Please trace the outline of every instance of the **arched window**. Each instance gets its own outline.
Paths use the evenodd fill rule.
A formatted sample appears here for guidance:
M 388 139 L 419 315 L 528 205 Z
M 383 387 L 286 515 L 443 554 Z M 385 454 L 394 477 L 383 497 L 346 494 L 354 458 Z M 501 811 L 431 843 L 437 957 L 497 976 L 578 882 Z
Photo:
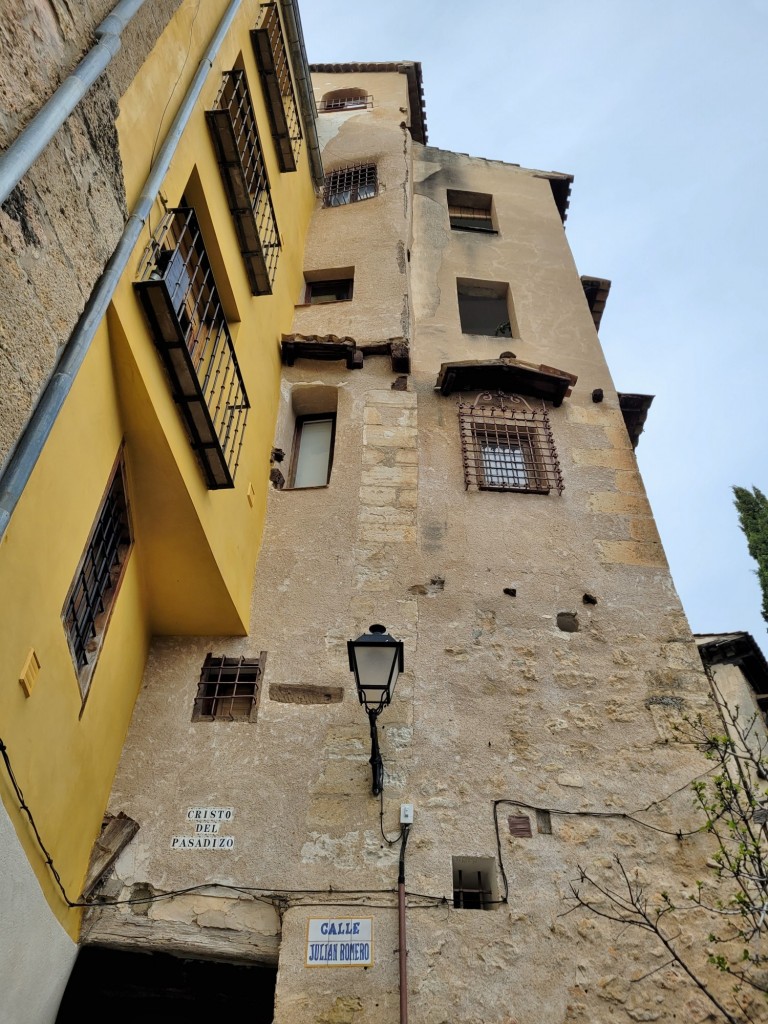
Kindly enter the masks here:
M 373 97 L 367 94 L 364 90 L 357 88 L 346 88 L 325 93 L 318 105 L 318 112 L 325 112 L 356 109 L 365 109 L 373 106 Z

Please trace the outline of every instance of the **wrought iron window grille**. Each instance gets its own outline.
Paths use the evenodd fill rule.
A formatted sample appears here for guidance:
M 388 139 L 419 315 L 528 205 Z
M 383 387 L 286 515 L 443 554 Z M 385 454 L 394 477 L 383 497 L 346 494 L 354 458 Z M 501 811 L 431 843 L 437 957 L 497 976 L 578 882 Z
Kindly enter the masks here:
M 371 109 L 373 106 L 373 95 L 361 95 L 359 96 L 352 96 L 324 98 L 317 102 L 317 108 L 320 113 L 344 110 L 361 109 Z
M 116 467 L 64 605 L 62 616 L 83 699 L 87 693 L 92 669 L 96 661 L 132 543 L 132 535 L 121 459 Z
M 196 216 L 190 207 L 167 210 L 143 255 L 134 287 L 139 293 L 155 342 L 171 381 L 173 393 L 208 485 L 212 489 L 233 487 L 245 433 L 249 403 L 233 345 Z
M 332 207 L 346 205 L 375 197 L 378 193 L 378 187 L 377 168 L 376 164 L 367 163 L 351 165 L 331 171 L 326 175 L 323 196 L 323 206 Z
M 277 4 L 273 2 L 260 5 L 260 21 L 251 34 L 252 42 L 259 70 L 281 171 L 296 171 L 301 148 L 302 136 L 300 116 L 292 79 L 292 75 Z
M 475 486 L 479 489 L 546 494 L 553 490 L 562 495 L 564 484 L 546 407 L 532 408 L 522 397 L 486 392 L 480 394 L 473 404 L 459 404 L 459 417 L 465 487 Z
M 210 653 L 206 656 L 201 672 L 197 695 L 194 701 L 192 721 L 212 721 L 217 720 L 254 722 L 256 718 L 260 688 L 259 683 L 263 675 L 266 654 L 263 650 L 258 659 L 242 657 L 215 657 Z
M 250 93 L 244 70 L 234 69 L 224 73 L 222 85 L 212 110 L 205 111 L 239 243 L 253 295 L 271 294 L 274 283 L 281 246 L 263 152 Z

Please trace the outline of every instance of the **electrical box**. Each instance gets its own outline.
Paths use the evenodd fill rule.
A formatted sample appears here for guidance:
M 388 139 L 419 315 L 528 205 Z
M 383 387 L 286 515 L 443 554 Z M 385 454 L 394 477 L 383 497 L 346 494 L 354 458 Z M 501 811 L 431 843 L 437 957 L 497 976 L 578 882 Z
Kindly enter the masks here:
M 414 811 L 413 804 L 401 804 L 400 811 L 400 824 L 412 824 L 414 819 Z

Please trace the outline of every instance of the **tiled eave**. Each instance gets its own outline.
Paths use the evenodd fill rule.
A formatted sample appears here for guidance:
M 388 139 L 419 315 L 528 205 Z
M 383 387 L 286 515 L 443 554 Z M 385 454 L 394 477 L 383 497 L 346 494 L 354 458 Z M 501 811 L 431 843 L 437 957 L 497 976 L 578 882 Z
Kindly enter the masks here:
M 380 342 L 359 344 L 350 336 L 341 337 L 333 335 L 305 335 L 292 333 L 282 335 L 281 346 L 281 358 L 284 365 L 293 366 L 297 359 L 306 359 L 326 361 L 345 361 L 348 369 L 359 369 L 363 367 L 365 356 L 390 355 L 392 371 L 399 374 L 406 374 L 410 372 L 410 357 L 408 341 L 402 337 L 391 338 Z
M 411 116 L 410 132 L 414 140 L 423 144 L 427 144 L 427 125 L 421 63 L 410 61 L 395 61 L 391 62 L 367 62 L 311 64 L 308 69 L 313 73 L 369 73 L 398 72 L 406 75 L 408 82 L 409 105 Z
M 476 360 L 442 363 L 435 386 L 444 396 L 456 392 L 487 391 L 492 392 L 497 391 L 536 398 L 551 402 L 556 407 L 560 406 L 564 398 L 569 396 L 577 380 L 576 376 L 565 371 L 544 365 L 536 365 L 512 358 L 501 358 L 493 360 Z
M 592 316 L 596 331 L 600 330 L 601 319 L 604 311 L 611 286 L 611 280 L 601 279 L 585 276 L 581 276 L 581 281 L 585 296 Z
M 570 202 L 571 190 L 574 179 L 574 175 L 558 172 L 550 172 L 536 171 L 535 176 L 549 180 L 554 200 L 563 223 L 565 223 Z
M 620 409 L 626 426 L 633 449 L 636 449 L 646 421 L 649 408 L 655 396 L 624 393 L 618 393 Z
M 740 667 L 763 711 L 768 710 L 768 662 L 750 633 L 746 632 L 717 634 L 695 634 L 694 638 L 703 662 L 708 667 L 727 664 Z

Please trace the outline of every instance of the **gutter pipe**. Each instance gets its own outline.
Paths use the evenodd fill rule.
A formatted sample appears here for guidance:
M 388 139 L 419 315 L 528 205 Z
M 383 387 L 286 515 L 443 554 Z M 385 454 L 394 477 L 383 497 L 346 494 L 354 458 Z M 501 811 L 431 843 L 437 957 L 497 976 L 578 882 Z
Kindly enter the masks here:
M 196 73 L 182 102 L 116 247 L 95 287 L 47 385 L 12 453 L 0 474 L 0 540 L 3 535 L 62 407 L 73 386 L 75 378 L 88 352 L 92 341 L 107 311 L 119 281 L 137 243 L 214 60 L 244 0 L 231 0 L 199 65 Z M 138 8 L 144 0 L 132 0 L 125 6 Z
M 0 203 L 4 202 L 46 147 L 89 88 L 104 71 L 121 47 L 121 33 L 147 0 L 119 0 L 112 12 L 96 27 L 94 34 L 98 41 L 48 100 L 0 158 Z
M 293 0 L 280 0 L 284 17 L 288 42 L 291 53 L 293 69 L 298 88 L 312 174 L 316 185 L 322 187 L 324 180 L 324 172 L 316 126 L 317 112 L 311 81 L 302 27 L 296 7 Z
M 405 851 L 410 827 L 407 823 L 403 828 L 402 841 L 399 862 L 398 887 L 398 928 L 399 992 L 400 1024 L 408 1024 L 408 983 L 407 960 L 406 913 L 405 884 Z

